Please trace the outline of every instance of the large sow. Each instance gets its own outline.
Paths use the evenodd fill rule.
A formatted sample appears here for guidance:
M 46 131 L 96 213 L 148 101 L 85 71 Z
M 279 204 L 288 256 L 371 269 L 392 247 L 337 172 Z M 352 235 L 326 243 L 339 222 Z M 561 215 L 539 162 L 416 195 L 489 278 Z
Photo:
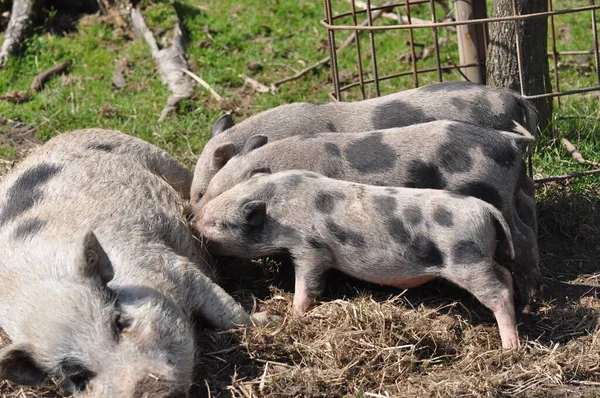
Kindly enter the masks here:
M 169 397 L 186 396 L 192 377 L 195 349 L 193 321 L 198 314 L 215 326 L 225 329 L 250 323 L 250 318 L 240 305 L 205 275 L 211 271 L 185 219 L 184 206 L 192 174 L 165 152 L 143 141 L 115 131 L 91 129 L 62 134 L 51 140 L 22 162 L 0 183 L 0 324 L 13 342 L 0 351 L 0 378 L 26 385 L 37 385 L 48 375 L 58 378 L 68 393 L 104 397 L 123 397 L 136 396 Z

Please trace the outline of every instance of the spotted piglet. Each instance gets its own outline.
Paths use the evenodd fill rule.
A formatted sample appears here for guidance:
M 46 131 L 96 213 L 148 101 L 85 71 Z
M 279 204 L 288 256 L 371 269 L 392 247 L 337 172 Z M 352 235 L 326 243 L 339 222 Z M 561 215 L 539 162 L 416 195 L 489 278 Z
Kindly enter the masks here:
M 415 287 L 434 278 L 444 278 L 469 291 L 493 312 L 498 323 L 503 348 L 518 347 L 512 288 L 512 279 L 508 270 L 494 260 L 496 245 L 496 223 L 500 224 L 513 256 L 511 232 L 498 209 L 481 200 L 440 190 L 382 187 L 360 184 L 328 178 L 314 172 L 291 170 L 272 174 L 259 174 L 216 197 L 200 210 L 194 225 L 214 246 L 217 254 L 247 258 L 255 258 L 286 250 L 292 254 L 295 266 L 294 310 L 301 314 L 307 310 L 321 290 L 324 271 L 332 268 L 366 281 L 405 288 Z

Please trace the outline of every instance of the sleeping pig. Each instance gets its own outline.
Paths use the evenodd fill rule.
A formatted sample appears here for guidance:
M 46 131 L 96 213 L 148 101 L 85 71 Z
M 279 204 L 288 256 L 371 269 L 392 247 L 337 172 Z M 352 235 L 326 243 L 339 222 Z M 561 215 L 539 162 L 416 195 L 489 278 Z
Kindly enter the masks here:
M 345 134 L 328 133 L 296 136 L 267 143 L 267 136 L 257 135 L 249 138 L 239 154 L 235 156 L 213 177 L 202 199 L 192 204 L 196 214 L 211 200 L 241 182 L 260 172 L 276 172 L 293 169 L 310 170 L 332 178 L 373 185 L 444 189 L 461 194 L 474 196 L 490 203 L 500 210 L 511 228 L 516 250 L 516 263 L 513 267 L 524 313 L 530 311 L 532 300 L 538 293 L 541 278 L 536 236 L 534 230 L 535 206 L 519 187 L 525 172 L 520 146 L 532 141 L 533 137 L 523 128 L 517 125 L 516 133 L 497 131 L 467 123 L 451 121 L 435 121 L 405 127 L 372 132 Z M 516 202 L 521 208 L 521 217 Z
M 537 116 L 532 104 L 511 89 L 492 87 L 465 82 L 447 82 L 434 84 L 381 97 L 355 102 L 335 102 L 319 104 L 311 103 L 294 103 L 280 106 L 255 115 L 235 126 L 230 115 L 223 116 L 213 126 L 211 139 L 205 146 L 199 158 L 195 169 L 191 192 L 192 200 L 199 200 L 204 194 L 212 177 L 235 155 L 241 151 L 249 138 L 255 135 L 263 135 L 274 141 L 296 135 L 325 132 L 335 132 L 346 133 L 370 131 L 405 126 L 437 120 L 456 120 L 494 128 L 500 130 L 512 130 L 514 121 L 526 126 L 531 133 L 535 134 Z
M 309 171 L 290 170 L 273 174 L 259 174 L 216 197 L 200 210 L 194 225 L 220 255 L 254 258 L 288 250 L 294 260 L 295 278 L 294 309 L 300 314 L 306 311 L 320 291 L 324 272 L 332 268 L 366 281 L 405 288 L 417 286 L 434 278 L 444 278 L 467 290 L 494 312 L 498 324 L 503 348 L 518 347 L 514 307 L 512 300 L 512 281 L 509 271 L 494 260 L 497 239 L 503 238 L 512 254 L 511 232 L 500 212 L 490 204 L 478 199 L 441 190 L 381 187 L 331 179 Z M 496 222 L 501 226 L 502 236 L 496 236 Z
M 13 342 L 0 350 L 0 378 L 24 385 L 37 385 L 47 376 L 56 377 L 69 395 L 108 397 L 185 397 L 191 383 L 195 350 L 193 320 L 200 315 L 216 328 L 226 329 L 250 323 L 251 319 L 241 306 L 206 276 L 211 273 L 205 255 L 189 229 L 184 210 L 192 174 L 165 152 L 143 141 L 115 131 L 91 129 L 62 134 L 51 140 L 17 166 L 0 184 L 0 325 Z

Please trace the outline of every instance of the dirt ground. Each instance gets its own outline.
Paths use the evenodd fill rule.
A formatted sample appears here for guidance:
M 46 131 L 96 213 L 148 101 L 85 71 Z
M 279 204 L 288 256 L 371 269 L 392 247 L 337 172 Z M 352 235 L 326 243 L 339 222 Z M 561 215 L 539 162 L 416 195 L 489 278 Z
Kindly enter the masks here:
M 197 377 L 190 396 L 223 397 L 285 396 L 436 397 L 460 396 L 569 397 L 600 397 L 600 191 L 574 193 L 567 182 L 538 187 L 539 242 L 545 285 L 544 300 L 535 314 L 520 317 L 519 330 L 522 348 L 502 352 L 497 328 L 492 314 L 467 293 L 440 280 L 406 291 L 361 282 L 337 273 L 329 274 L 326 295 L 305 317 L 292 317 L 293 268 L 286 257 L 247 262 L 221 262 L 222 285 L 249 309 L 256 307 L 284 316 L 284 323 L 274 328 L 243 329 L 232 332 L 199 331 Z M 0 382 L 0 397 L 59 397 L 62 392 L 53 380 L 35 390 Z M 20 158 L 39 142 L 25 126 L 5 126 L 1 138 L 17 146 Z M 8 338 L 0 332 L 0 348 L 8 343 Z M 1 164 L 0 173 L 6 173 L 12 164 Z

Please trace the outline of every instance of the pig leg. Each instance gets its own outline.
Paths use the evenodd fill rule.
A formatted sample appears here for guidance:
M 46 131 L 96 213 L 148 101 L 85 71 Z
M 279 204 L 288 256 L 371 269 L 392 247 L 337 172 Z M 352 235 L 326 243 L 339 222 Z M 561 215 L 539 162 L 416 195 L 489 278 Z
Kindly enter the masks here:
M 191 292 L 188 298 L 193 315 L 198 315 L 204 318 L 216 328 L 226 330 L 242 325 L 251 325 L 251 318 L 239 303 L 234 300 L 231 296 L 220 287 L 199 271 L 195 269 L 193 264 L 189 263 L 186 267 L 188 272 L 187 278 L 189 283 L 188 290 Z
M 322 289 L 323 274 L 329 267 L 329 261 L 324 259 L 328 257 L 327 253 L 314 252 L 304 253 L 300 254 L 292 254 L 294 258 L 295 274 L 295 288 L 293 306 L 296 313 L 303 314 L 308 310 L 313 303 L 315 298 L 321 293 Z
M 493 312 L 497 322 L 499 330 L 503 348 L 515 348 L 519 346 L 514 306 L 513 302 L 512 279 L 509 271 L 493 261 L 488 262 L 484 262 L 477 264 L 457 264 L 458 267 L 444 277 L 450 280 L 468 291 Z

